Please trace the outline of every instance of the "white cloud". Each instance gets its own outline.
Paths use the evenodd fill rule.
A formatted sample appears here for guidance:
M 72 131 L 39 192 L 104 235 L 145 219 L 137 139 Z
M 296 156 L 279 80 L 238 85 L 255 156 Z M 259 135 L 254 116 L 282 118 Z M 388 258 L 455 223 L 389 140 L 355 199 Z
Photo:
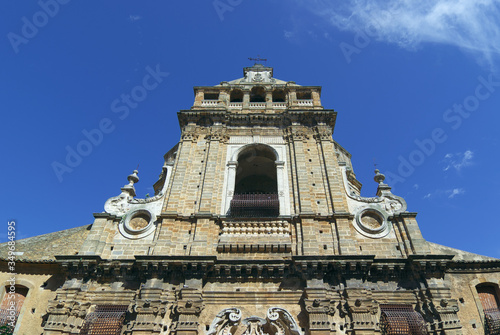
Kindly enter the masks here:
M 419 189 L 419 185 L 418 184 L 414 184 L 413 187 L 416 191 L 417 190 Z
M 284 30 L 284 35 L 285 39 L 289 40 L 293 40 L 295 38 L 295 34 L 291 31 Z
M 426 194 L 423 198 L 423 199 L 436 198 L 434 197 L 441 198 L 445 196 L 446 196 L 450 199 L 454 198 L 455 196 L 464 194 L 465 190 L 462 188 L 454 188 L 448 190 L 438 189 Z
M 447 171 L 451 168 L 453 168 L 458 172 L 459 172 L 465 167 L 469 166 L 473 164 L 472 160 L 474 156 L 473 152 L 469 150 L 468 150 L 463 153 L 457 153 L 455 154 L 449 153 L 445 155 L 444 160 L 446 166 L 443 169 L 443 171 Z
M 129 15 L 129 20 L 132 22 L 134 22 L 142 19 L 142 16 L 138 15 Z
M 500 55 L 500 12 L 500 5 L 498 0 L 380 0 L 348 0 L 344 1 L 318 0 L 297 0 L 314 13 L 327 19 L 329 23 L 339 29 L 354 32 L 364 31 L 378 40 L 396 44 L 404 48 L 413 49 L 424 43 L 437 43 L 451 45 L 469 51 L 490 63 Z
M 455 189 L 445 191 L 449 194 L 448 197 L 449 198 L 453 198 L 457 195 L 460 195 L 465 193 L 465 190 L 461 188 L 453 188 Z

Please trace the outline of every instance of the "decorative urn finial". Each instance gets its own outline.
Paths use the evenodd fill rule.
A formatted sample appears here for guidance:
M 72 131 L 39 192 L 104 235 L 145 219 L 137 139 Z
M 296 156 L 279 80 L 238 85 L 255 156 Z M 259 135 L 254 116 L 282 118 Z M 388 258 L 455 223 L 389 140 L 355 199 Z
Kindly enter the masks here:
M 127 179 L 129 182 L 130 183 L 121 188 L 122 192 L 124 192 L 128 193 L 131 197 L 135 197 L 136 195 L 134 184 L 138 182 L 139 182 L 138 171 L 139 170 L 134 170 L 133 173 L 128 176 Z
M 374 180 L 380 185 L 382 185 L 385 179 L 385 175 L 380 173 L 381 172 L 377 169 L 376 168 L 375 173 Z

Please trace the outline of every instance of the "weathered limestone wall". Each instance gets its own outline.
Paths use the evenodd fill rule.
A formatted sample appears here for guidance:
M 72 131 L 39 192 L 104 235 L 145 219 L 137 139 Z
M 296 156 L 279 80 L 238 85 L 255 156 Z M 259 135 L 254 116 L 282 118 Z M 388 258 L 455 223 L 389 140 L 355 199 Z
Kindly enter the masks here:
M 55 290 L 64 283 L 64 276 L 55 274 L 57 268 L 55 265 L 45 264 L 22 263 L 16 262 L 16 285 L 21 285 L 27 287 L 29 291 L 23 305 L 16 325 L 15 332 L 16 335 L 26 335 L 41 334 L 43 331 L 43 319 L 47 312 L 47 302 L 55 298 L 56 295 Z M 0 299 L 3 299 L 5 292 L 5 287 L 10 287 L 9 279 L 11 278 L 11 274 L 2 266 L 0 274 L 0 286 L 1 290 Z
M 484 334 L 484 315 L 482 312 L 482 308 L 476 288 L 477 285 L 487 283 L 496 285 L 500 285 L 500 272 L 491 272 L 489 273 L 449 273 L 446 275 L 446 279 L 450 286 L 453 298 L 457 299 L 459 302 L 459 310 L 458 315 L 461 321 L 463 328 L 462 330 L 464 335 L 480 334 Z
M 96 218 L 88 235 L 79 252 L 80 255 L 97 255 L 104 259 L 116 258 L 119 259 L 133 259 L 135 255 L 147 255 L 153 246 L 152 242 L 155 234 L 152 234 L 143 239 L 129 239 L 122 236 L 117 228 L 121 218 L 102 213 L 93 214 Z

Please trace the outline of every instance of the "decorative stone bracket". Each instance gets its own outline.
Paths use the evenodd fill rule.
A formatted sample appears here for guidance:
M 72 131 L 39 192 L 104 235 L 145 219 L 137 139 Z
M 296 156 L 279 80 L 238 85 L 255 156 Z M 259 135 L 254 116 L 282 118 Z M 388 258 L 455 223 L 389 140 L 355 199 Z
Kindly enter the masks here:
M 277 307 L 273 307 L 269 308 L 266 315 L 266 319 L 256 316 L 251 316 L 241 320 L 242 314 L 240 309 L 234 307 L 223 310 L 217 314 L 205 335 L 223 335 L 239 333 L 246 335 L 283 335 L 287 334 L 292 335 L 303 335 L 294 318 L 287 310 Z

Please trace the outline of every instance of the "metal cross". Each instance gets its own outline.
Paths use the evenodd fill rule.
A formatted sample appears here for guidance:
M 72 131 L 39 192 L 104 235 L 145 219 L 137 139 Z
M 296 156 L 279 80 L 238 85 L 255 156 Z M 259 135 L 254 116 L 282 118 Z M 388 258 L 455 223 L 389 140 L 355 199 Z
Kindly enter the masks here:
M 249 57 L 248 59 L 252 61 L 255 61 L 256 63 L 258 62 L 267 61 L 267 59 L 261 58 L 260 59 L 260 55 L 257 55 L 257 58 L 255 58 Z

